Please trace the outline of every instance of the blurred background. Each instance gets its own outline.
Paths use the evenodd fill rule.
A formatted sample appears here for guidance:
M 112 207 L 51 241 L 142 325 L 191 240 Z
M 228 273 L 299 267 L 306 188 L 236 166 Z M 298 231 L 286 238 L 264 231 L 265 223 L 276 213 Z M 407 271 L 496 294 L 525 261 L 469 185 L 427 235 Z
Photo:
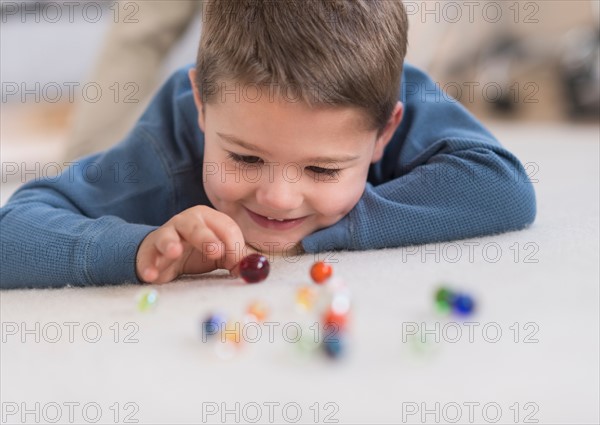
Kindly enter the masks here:
M 83 155 L 104 149 L 120 141 L 142 112 L 157 88 L 178 67 L 194 62 L 201 29 L 200 2 L 181 0 L 159 1 L 7 1 L 1 0 L 0 63 L 2 98 L 0 120 L 2 168 L 2 205 L 18 185 L 30 179 L 53 174 L 67 167 L 64 163 Z M 460 101 L 491 128 L 517 128 L 534 135 L 538 127 L 561 126 L 563 134 L 585 134 L 598 142 L 600 103 L 600 0 L 567 0 L 563 1 L 404 1 L 410 20 L 408 61 L 428 71 L 446 92 Z

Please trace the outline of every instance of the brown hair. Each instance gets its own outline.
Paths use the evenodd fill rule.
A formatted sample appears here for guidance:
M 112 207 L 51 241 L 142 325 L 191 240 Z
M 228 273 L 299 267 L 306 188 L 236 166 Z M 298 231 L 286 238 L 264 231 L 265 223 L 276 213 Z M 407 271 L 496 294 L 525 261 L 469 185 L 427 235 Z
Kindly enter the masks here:
M 209 0 L 204 3 L 202 33 L 197 60 L 197 83 L 203 103 L 211 103 L 219 92 L 218 86 L 226 81 L 265 86 L 276 85 L 278 94 L 292 86 L 298 93 L 297 98 L 311 105 L 357 106 L 363 109 L 369 119 L 368 128 L 380 131 L 385 127 L 397 100 L 404 58 L 406 54 L 408 21 L 402 0 L 302 0 L 298 1 L 240 0 Z

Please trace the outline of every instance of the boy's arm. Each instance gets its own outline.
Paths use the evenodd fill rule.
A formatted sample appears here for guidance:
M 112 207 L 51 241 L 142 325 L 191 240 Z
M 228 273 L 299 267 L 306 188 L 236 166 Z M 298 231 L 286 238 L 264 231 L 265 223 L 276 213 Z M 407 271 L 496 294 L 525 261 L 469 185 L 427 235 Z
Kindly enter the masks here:
M 457 140 L 447 140 L 433 146 L 425 154 L 423 164 L 415 167 L 407 174 L 375 187 L 369 183 L 359 202 L 347 216 L 333 226 L 310 235 L 303 240 L 303 246 L 306 252 L 341 249 L 359 250 L 395 247 L 461 239 L 521 229 L 533 222 L 536 212 L 535 194 L 524 169 L 515 157 L 504 149 L 479 143 Z
M 202 141 L 197 134 L 188 134 L 191 127 L 181 122 L 186 119 L 176 109 L 193 107 L 193 100 L 177 98 L 184 88 L 187 74 L 183 71 L 174 76 L 161 90 L 136 126 L 123 142 L 104 152 L 74 161 L 60 176 L 28 182 L 16 191 L 5 206 L 0 209 L 0 235 L 1 251 L 0 288 L 6 288 L 79 286 L 131 282 L 139 282 L 135 272 L 136 251 L 146 235 L 183 209 L 202 202 L 202 191 L 189 188 L 189 179 L 201 182 L 202 163 L 199 151 Z M 191 149 L 192 143 L 197 143 L 198 149 Z M 180 121 L 173 125 L 174 117 Z
M 2 260 L 1 288 L 32 287 L 58 287 L 68 285 L 89 285 L 111 283 L 138 282 L 135 273 L 135 256 L 138 245 L 156 226 L 134 223 L 159 223 L 162 218 L 157 212 L 167 203 L 165 183 L 169 179 L 154 158 L 158 153 L 140 132 L 133 132 L 125 143 L 104 153 L 92 155 L 73 162 L 63 173 L 54 178 L 46 178 L 30 182 L 19 188 L 0 212 Z M 144 143 L 147 154 L 142 154 L 141 149 Z M 145 171 L 149 168 L 153 170 L 152 174 Z
M 532 223 L 536 214 L 535 193 L 524 168 L 516 157 L 505 149 L 464 107 L 444 93 L 423 73 L 408 65 L 405 70 L 401 100 L 405 107 L 404 119 L 389 144 L 381 161 L 371 166 L 368 183 L 361 199 L 352 211 L 338 223 L 306 237 L 302 242 L 305 251 L 310 252 L 339 249 L 361 250 L 403 246 L 461 239 L 521 229 Z

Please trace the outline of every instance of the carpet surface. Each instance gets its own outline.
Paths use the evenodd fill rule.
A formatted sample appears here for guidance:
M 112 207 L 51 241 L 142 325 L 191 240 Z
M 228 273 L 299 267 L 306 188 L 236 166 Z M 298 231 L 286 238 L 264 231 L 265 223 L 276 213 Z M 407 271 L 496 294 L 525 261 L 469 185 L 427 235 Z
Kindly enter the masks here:
M 159 292 L 155 310 L 138 312 L 135 299 L 143 288 L 136 286 L 0 291 L 2 334 L 0 373 L 3 423 L 51 422 L 60 412 L 58 423 L 85 422 L 98 416 L 98 423 L 113 423 L 136 419 L 141 423 L 333 423 L 452 423 L 512 423 L 538 419 L 539 423 L 599 423 L 599 127 L 499 125 L 491 129 L 526 166 L 537 190 L 538 213 L 535 223 L 524 231 L 422 246 L 362 252 L 342 252 L 273 259 L 269 279 L 257 285 L 246 285 L 219 272 L 203 276 L 187 277 L 171 284 L 151 286 Z M 295 302 L 296 289 L 309 282 L 308 270 L 315 259 L 333 263 L 335 276 L 344 281 L 353 295 L 348 331 L 344 333 L 345 354 L 335 361 L 317 352 L 302 352 L 295 336 L 298 329 L 315 334 L 309 327 L 320 320 L 319 310 L 300 311 Z M 244 330 L 239 350 L 215 341 L 202 342 L 199 321 L 210 312 L 221 310 Z M 465 318 L 441 315 L 434 310 L 433 293 L 441 284 L 473 294 L 477 304 L 475 315 Z M 269 305 L 268 325 L 243 325 L 244 310 L 256 299 Z M 420 330 L 429 343 L 414 342 Z

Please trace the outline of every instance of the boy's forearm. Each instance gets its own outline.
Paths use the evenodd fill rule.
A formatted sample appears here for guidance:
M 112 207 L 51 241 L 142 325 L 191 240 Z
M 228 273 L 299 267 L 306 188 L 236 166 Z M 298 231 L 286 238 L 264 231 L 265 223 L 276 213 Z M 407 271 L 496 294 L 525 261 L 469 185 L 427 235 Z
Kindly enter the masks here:
M 470 148 L 459 148 L 464 142 L 449 142 L 424 164 L 414 168 L 405 175 L 375 187 L 369 184 L 357 206 L 342 220 L 332 227 L 317 232 L 303 239 L 303 247 L 308 252 L 342 249 L 358 250 L 386 248 L 462 239 L 521 229 L 532 223 L 536 213 L 535 193 L 523 167 L 513 155 L 501 147 L 472 144 Z
M 18 202 L 18 198 L 14 202 L 3 208 L 1 214 L 2 231 L 0 235 L 0 241 L 2 249 L 2 267 L 0 273 L 0 285 L 2 289 L 17 288 L 63 287 L 67 285 L 82 286 L 105 284 L 138 283 L 135 271 L 135 255 L 140 242 L 155 227 L 128 223 L 115 216 L 107 216 L 96 219 L 87 218 L 66 209 L 61 211 L 54 206 L 37 202 Z

